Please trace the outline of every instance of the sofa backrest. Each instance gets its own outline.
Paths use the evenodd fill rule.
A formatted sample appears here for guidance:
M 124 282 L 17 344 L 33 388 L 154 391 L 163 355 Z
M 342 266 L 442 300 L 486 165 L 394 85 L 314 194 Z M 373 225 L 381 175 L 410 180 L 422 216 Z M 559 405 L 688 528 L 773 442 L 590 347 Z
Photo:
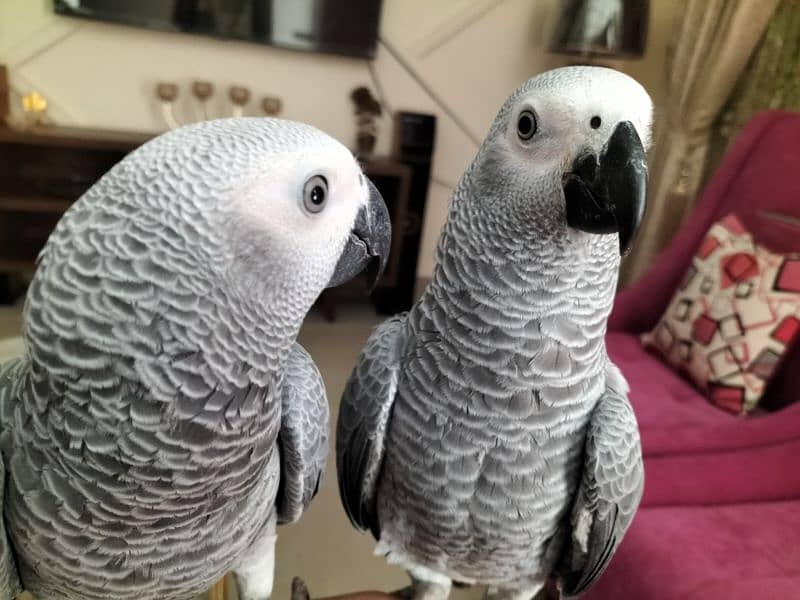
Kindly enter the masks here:
M 699 198 L 693 211 L 648 272 L 637 282 L 621 294 L 616 307 L 622 311 L 629 311 L 635 304 L 643 307 L 636 319 L 626 319 L 627 327 L 633 334 L 652 328 L 665 309 L 705 234 L 713 223 L 729 213 L 736 213 L 760 244 L 776 252 L 800 252 L 800 114 L 780 111 L 767 111 L 755 117 L 741 132 Z M 773 410 L 800 398 L 800 343 L 792 350 L 769 387 L 761 405 Z
M 735 164 L 723 163 L 714 178 L 725 177 L 725 188 L 708 190 L 720 194 L 706 199 L 707 192 L 699 202 L 717 202 L 712 219 L 698 223 L 696 227 L 705 231 L 720 217 L 735 212 L 751 232 L 758 243 L 774 251 L 783 253 L 800 252 L 800 113 L 768 112 L 756 117 L 741 134 L 734 147 L 752 140 L 745 154 Z M 759 405 L 768 410 L 776 410 L 800 399 L 800 343 L 796 343 L 780 366 Z
M 727 184 L 717 199 L 717 205 L 713 218 L 701 227 L 705 232 L 714 220 L 733 211 L 738 215 L 760 244 L 779 252 L 800 252 L 800 113 L 770 112 L 758 116 L 742 134 L 743 142 L 748 137 L 754 138 L 745 159 L 735 165 L 723 164 L 716 176 L 727 176 Z M 724 173 L 724 169 L 731 169 L 731 173 Z M 700 202 L 705 201 L 705 193 Z

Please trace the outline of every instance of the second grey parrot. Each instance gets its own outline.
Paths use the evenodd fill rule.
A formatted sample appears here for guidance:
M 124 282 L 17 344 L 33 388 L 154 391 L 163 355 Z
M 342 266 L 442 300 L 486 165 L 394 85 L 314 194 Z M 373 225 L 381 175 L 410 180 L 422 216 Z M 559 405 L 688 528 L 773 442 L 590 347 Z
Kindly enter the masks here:
M 328 452 L 328 406 L 321 377 L 311 358 L 295 340 L 304 317 L 322 290 L 347 280 L 366 266 L 376 278 L 385 264 L 390 232 L 385 204 L 347 148 L 313 127 L 289 121 L 247 118 L 212 121 L 186 127 L 156 138 L 122 160 L 67 211 L 45 245 L 24 308 L 25 356 L 0 367 L 0 440 L 5 471 L 0 534 L 0 600 L 10 600 L 22 586 L 41 600 L 177 600 L 193 598 L 233 570 L 242 600 L 266 600 L 271 594 L 276 523 L 296 521 L 315 494 Z
M 589 587 L 604 570 L 634 516 L 643 488 L 643 469 L 637 423 L 627 399 L 627 383 L 607 356 L 604 337 L 617 283 L 620 256 L 627 251 L 644 215 L 646 179 L 645 148 L 649 142 L 652 110 L 649 95 L 635 80 L 614 70 L 591 67 L 570 67 L 547 72 L 524 83 L 502 106 L 480 150 L 456 189 L 438 248 L 438 262 L 431 282 L 409 313 L 392 318 L 373 331 L 343 394 L 337 429 L 337 467 L 343 505 L 356 528 L 370 529 L 378 541 L 376 552 L 410 571 L 416 598 L 447 598 L 452 581 L 488 584 L 490 598 L 532 598 L 550 578 L 558 579 L 563 595 L 577 595 Z

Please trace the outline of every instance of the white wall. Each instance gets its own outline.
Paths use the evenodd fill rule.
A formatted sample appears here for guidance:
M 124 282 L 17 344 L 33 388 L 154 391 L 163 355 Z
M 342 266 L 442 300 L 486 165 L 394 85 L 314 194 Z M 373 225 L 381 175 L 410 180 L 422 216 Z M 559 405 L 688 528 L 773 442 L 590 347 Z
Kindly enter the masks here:
M 50 0 L 0 0 L 0 62 L 10 66 L 12 85 L 16 92 L 38 91 L 50 101 L 50 116 L 61 125 L 159 132 L 165 128 L 152 90 L 158 80 L 180 83 L 182 95 L 178 115 L 191 115 L 194 107 L 187 92 L 189 83 L 197 78 L 212 81 L 217 87 L 217 103 L 211 110 L 216 115 L 226 108 L 221 98 L 232 83 L 249 86 L 256 101 L 265 95 L 280 95 L 284 104 L 283 117 L 306 121 L 349 144 L 356 137 L 349 92 L 359 84 L 374 88 L 367 61 L 289 51 L 259 45 L 156 32 L 58 17 L 51 13 Z M 543 48 L 560 0 L 385 0 L 381 31 L 383 41 L 373 66 L 390 108 L 431 112 L 439 117 L 433 178 L 425 221 L 419 275 L 428 278 L 433 270 L 435 245 L 452 188 L 466 167 L 501 103 L 519 84 L 538 71 L 557 65 L 562 58 L 547 54 Z M 637 77 L 648 87 L 658 103 L 664 97 L 664 47 L 677 4 L 670 0 L 653 0 L 649 52 L 645 60 L 614 64 Z M 392 124 L 388 115 L 383 120 L 378 152 L 388 152 Z M 447 106 L 455 121 L 441 106 Z

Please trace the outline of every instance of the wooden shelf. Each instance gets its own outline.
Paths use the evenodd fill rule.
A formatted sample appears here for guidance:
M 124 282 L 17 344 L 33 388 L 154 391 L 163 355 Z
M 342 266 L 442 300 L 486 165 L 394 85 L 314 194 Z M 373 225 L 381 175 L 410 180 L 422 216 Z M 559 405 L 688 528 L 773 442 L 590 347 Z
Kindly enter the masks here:
M 29 196 L 22 197 L 8 196 L 4 197 L 0 195 L 0 212 L 17 212 L 40 213 L 56 213 L 61 214 L 71 206 L 72 201 L 57 198 Z
M 36 262 L 32 260 L 1 258 L 0 259 L 0 271 L 14 272 L 19 273 L 31 273 L 35 271 L 36 267 Z
M 120 151 L 127 152 L 153 138 L 159 134 L 82 128 L 52 127 L 34 127 L 23 130 L 0 125 L 0 143 L 17 144 L 29 144 L 39 146 L 80 148 L 90 150 L 113 151 Z
M 154 136 L 150 134 L 54 127 L 17 130 L 0 126 L 0 303 L 13 301 L 10 283 L 20 274 L 28 274 L 35 270 L 35 259 L 61 215 L 96 181 L 130 152 Z

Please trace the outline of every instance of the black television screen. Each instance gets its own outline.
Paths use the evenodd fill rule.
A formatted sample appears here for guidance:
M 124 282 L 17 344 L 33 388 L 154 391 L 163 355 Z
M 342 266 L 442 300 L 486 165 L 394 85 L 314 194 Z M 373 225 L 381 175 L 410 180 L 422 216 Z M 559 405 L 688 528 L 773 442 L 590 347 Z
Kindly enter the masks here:
M 167 31 L 192 33 L 268 44 L 287 48 L 370 58 L 374 56 L 377 39 L 382 0 L 53 0 L 55 12 L 63 15 L 88 18 Z

